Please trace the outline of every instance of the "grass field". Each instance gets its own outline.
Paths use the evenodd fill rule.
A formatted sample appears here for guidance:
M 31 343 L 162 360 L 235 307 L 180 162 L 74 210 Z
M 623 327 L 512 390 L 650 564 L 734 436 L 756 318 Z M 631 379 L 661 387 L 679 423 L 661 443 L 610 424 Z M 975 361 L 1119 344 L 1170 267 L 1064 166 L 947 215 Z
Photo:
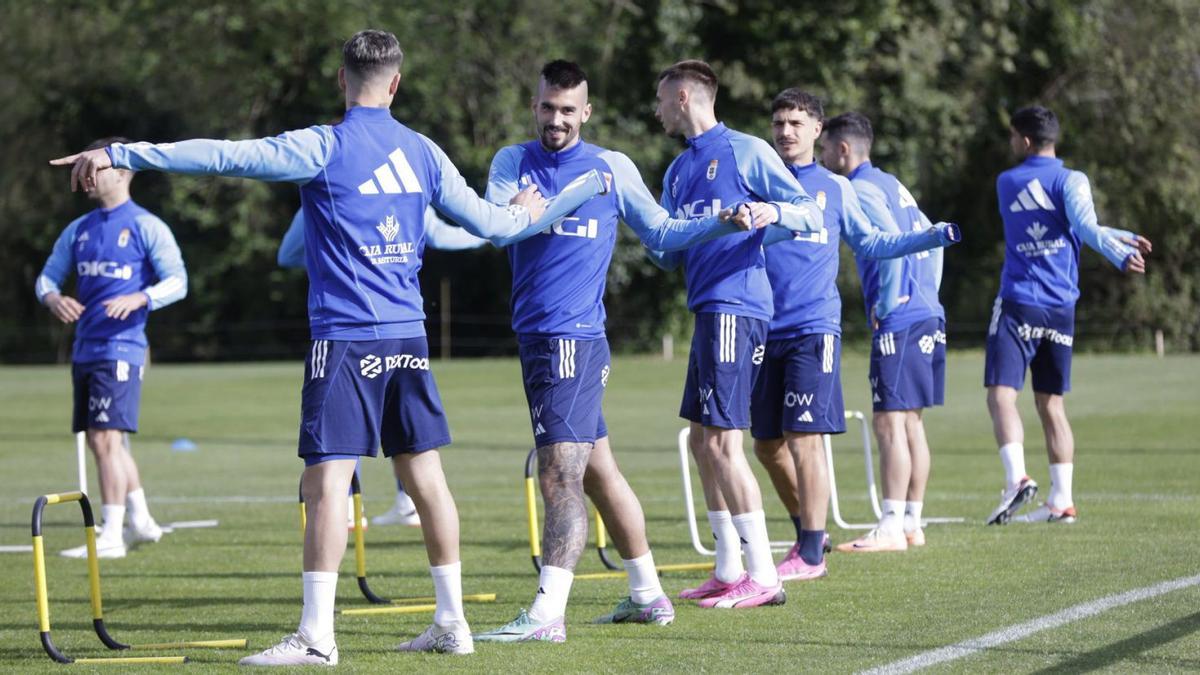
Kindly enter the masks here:
M 563 645 L 479 645 L 472 657 L 398 655 L 391 647 L 424 628 L 428 615 L 337 618 L 343 668 L 355 671 L 394 669 L 556 672 L 692 671 L 735 672 L 854 671 L 879 666 L 1121 592 L 1200 573 L 1200 445 L 1197 441 L 1200 357 L 1082 356 L 1075 360 L 1076 391 L 1067 398 L 1078 446 L 1075 494 L 1081 520 L 1073 526 L 1041 525 L 981 526 L 997 497 L 1001 474 L 979 383 L 983 360 L 977 352 L 951 352 L 947 404 L 926 416 L 935 461 L 925 515 L 967 517 L 967 523 L 929 526 L 928 546 L 902 554 L 831 555 L 827 579 L 790 585 L 787 606 L 732 612 L 700 610 L 680 600 L 676 623 L 669 627 L 589 625 L 626 593 L 623 580 L 577 581 L 568 612 L 568 642 Z M 216 518 L 220 528 L 181 531 L 101 565 L 107 624 L 117 639 L 132 643 L 247 637 L 252 650 L 190 651 L 192 673 L 231 668 L 239 656 L 267 647 L 294 629 L 300 610 L 300 546 L 295 498 L 300 465 L 294 453 L 301 365 L 157 365 L 146 375 L 141 432 L 133 441 L 153 510 L 159 522 Z M 515 360 L 438 362 L 434 364 L 456 441 L 442 456 L 461 512 L 465 592 L 496 592 L 498 603 L 467 606 L 472 628 L 482 631 L 505 622 L 532 599 L 536 578 L 528 558 L 521 472 L 531 435 Z M 1175 671 L 1200 670 L 1200 585 L 1077 620 L 934 668 L 943 671 Z M 695 562 L 684 522 L 675 440 L 683 362 L 626 357 L 615 362 L 605 410 L 619 461 L 645 508 L 658 562 Z M 0 368 L 0 545 L 28 544 L 30 507 L 38 494 L 72 490 L 76 484 L 73 442 L 68 430 L 70 386 L 66 367 Z M 77 508 L 70 505 L 47 510 L 46 529 L 53 635 L 64 652 L 77 656 L 106 656 L 91 631 L 85 565 L 54 554 L 82 541 Z M 0 672 L 54 671 L 38 642 L 30 553 L 0 553 Z M 417 530 L 375 526 L 367 531 L 369 576 L 377 593 L 394 596 L 432 594 Z M 845 513 L 855 521 L 868 518 L 860 456 L 853 433 L 834 442 Z M 368 514 L 386 510 L 392 495 L 389 466 L 380 459 L 366 464 L 364 487 Z M 842 369 L 848 409 L 867 409 L 865 358 L 849 354 Z M 1048 485 L 1044 448 L 1027 395 L 1027 459 L 1033 477 Z M 760 472 L 773 539 L 787 539 L 792 528 Z M 341 568 L 340 607 L 366 606 L 354 583 L 352 550 Z M 664 575 L 668 593 L 702 578 L 698 572 Z M 180 436 L 197 441 L 197 452 L 171 452 L 169 443 Z M 601 565 L 589 550 L 577 572 L 600 571 Z M 835 542 L 851 536 L 834 528 Z

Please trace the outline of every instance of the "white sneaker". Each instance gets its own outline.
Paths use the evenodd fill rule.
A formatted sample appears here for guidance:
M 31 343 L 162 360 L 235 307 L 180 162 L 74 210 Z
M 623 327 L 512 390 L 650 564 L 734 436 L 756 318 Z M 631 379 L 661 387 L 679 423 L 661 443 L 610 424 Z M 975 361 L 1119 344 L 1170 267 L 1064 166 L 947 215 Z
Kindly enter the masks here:
M 1038 487 L 1037 483 L 1028 476 L 1024 476 L 1016 483 L 1003 490 L 1000 503 L 987 519 L 986 524 L 991 525 L 1002 525 L 1008 523 L 1019 509 L 1032 500 L 1036 494 Z
M 336 666 L 338 662 L 338 653 L 336 645 L 331 640 L 329 648 L 324 653 L 316 648 L 305 643 L 297 632 L 283 638 L 280 643 L 258 654 L 242 658 L 238 663 L 247 666 L 279 666 L 302 665 Z
M 109 559 L 124 558 L 128 552 L 125 543 L 120 540 L 113 541 L 105 538 L 98 538 L 96 542 L 96 552 L 97 558 Z M 61 551 L 60 555 L 64 557 L 78 559 L 87 559 L 87 544 L 81 546 Z
M 1044 503 L 1036 509 L 1025 514 L 1019 515 L 1013 518 L 1011 522 L 1036 523 L 1041 522 L 1067 524 L 1071 524 L 1077 521 L 1077 513 L 1073 505 L 1067 507 L 1061 510 L 1055 509 Z
M 420 518 L 411 499 L 406 493 L 402 496 L 398 495 L 393 505 L 387 512 L 373 518 L 371 522 L 376 525 L 404 525 L 417 527 L 421 526 Z
M 398 645 L 396 649 L 403 652 L 431 652 L 461 655 L 470 654 L 474 652 L 472 635 L 465 622 L 448 627 L 444 627 L 433 624 L 413 640 Z
M 164 529 L 156 523 L 152 517 L 148 517 L 144 523 L 137 525 L 132 523 L 124 529 L 123 535 L 126 546 L 132 547 L 137 544 L 144 543 L 156 543 L 161 539 L 164 533 Z

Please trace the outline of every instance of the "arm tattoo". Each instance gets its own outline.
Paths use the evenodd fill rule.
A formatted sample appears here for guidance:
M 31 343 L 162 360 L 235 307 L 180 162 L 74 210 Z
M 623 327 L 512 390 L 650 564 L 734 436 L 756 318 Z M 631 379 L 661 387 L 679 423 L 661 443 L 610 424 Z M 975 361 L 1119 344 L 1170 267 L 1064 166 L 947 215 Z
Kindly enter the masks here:
M 539 480 L 545 506 L 545 520 L 543 534 L 543 564 L 573 570 L 586 545 L 589 525 L 583 485 L 583 479 L 592 447 L 592 443 L 575 443 L 563 442 L 537 448 Z

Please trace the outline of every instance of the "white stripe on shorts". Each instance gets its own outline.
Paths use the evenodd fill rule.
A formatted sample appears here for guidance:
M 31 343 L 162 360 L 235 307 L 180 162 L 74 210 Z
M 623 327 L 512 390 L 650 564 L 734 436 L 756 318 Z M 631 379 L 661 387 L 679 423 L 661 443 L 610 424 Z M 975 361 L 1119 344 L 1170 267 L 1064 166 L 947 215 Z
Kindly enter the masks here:
M 116 363 L 116 370 L 115 374 L 118 382 L 124 382 L 129 380 L 129 363 L 119 359 Z
M 1002 307 L 1002 300 L 998 295 L 994 303 L 991 319 L 989 324 L 988 333 L 989 336 L 995 336 L 998 330 L 998 324 L 1001 317 Z
M 833 373 L 834 337 L 832 334 L 824 334 L 824 346 L 822 362 L 822 373 Z

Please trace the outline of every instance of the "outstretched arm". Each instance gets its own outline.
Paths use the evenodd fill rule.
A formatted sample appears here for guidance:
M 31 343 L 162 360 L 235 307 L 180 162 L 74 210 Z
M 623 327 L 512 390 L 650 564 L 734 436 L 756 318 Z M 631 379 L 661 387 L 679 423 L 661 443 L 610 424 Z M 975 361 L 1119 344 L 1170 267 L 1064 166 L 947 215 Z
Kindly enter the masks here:
M 488 243 L 486 239 L 475 236 L 463 228 L 451 224 L 440 218 L 436 211 L 431 208 L 427 208 L 424 217 L 424 226 L 427 246 L 440 250 L 452 251 L 474 249 Z
M 752 193 L 762 201 L 750 204 L 753 228 L 775 223 L 794 232 L 810 232 L 820 230 L 823 226 L 823 215 L 816 203 L 805 191 L 772 148 L 759 138 L 738 135 L 734 138 L 733 147 L 739 171 Z
M 1149 240 L 1134 233 L 1109 227 L 1100 226 L 1095 212 L 1093 197 L 1087 177 L 1082 172 L 1072 171 L 1066 182 L 1064 196 L 1066 214 L 1072 229 L 1087 245 L 1103 255 L 1112 264 L 1123 271 L 1135 273 L 1145 273 L 1144 255 L 1152 252 L 1152 245 Z
M 918 231 L 906 232 L 886 232 L 875 227 L 865 213 L 858 195 L 845 179 L 842 191 L 843 237 L 855 254 L 869 259 L 895 258 L 927 250 L 950 246 L 961 241 L 961 230 L 956 224 L 942 222 L 932 224 L 922 216 L 925 227 Z
M 638 236 L 646 247 L 655 251 L 671 251 L 685 249 L 723 235 L 742 231 L 729 218 L 729 212 L 724 212 L 725 218 L 718 214 L 709 217 L 688 220 L 674 218 L 653 198 L 632 161 L 621 153 L 609 151 L 600 155 L 612 171 L 612 182 L 616 195 L 620 217 Z
M 869 181 L 860 180 L 851 182 L 864 214 L 873 228 L 886 234 L 899 234 L 901 230 L 888 209 L 885 193 Z M 902 258 L 881 259 L 878 263 L 880 288 L 879 297 L 873 312 L 876 319 L 883 319 L 901 304 L 907 301 L 908 297 L 901 297 L 900 292 L 904 263 Z

